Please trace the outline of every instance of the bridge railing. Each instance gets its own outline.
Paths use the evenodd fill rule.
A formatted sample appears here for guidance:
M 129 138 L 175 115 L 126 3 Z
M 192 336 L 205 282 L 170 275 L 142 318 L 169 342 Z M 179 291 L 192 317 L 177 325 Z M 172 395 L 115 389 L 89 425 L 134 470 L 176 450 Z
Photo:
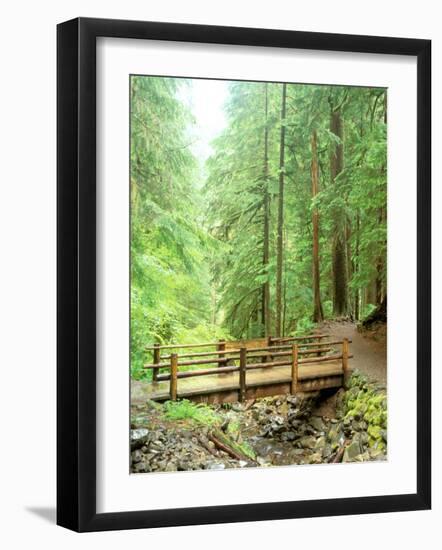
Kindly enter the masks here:
M 327 335 L 311 335 L 306 337 L 300 337 L 277 339 L 269 345 L 249 348 L 240 341 L 240 347 L 227 349 L 217 349 L 213 351 L 197 352 L 180 354 L 176 353 L 161 355 L 161 349 L 185 349 L 203 347 L 207 347 L 211 345 L 218 346 L 219 342 L 215 344 L 157 345 L 147 348 L 156 351 L 154 355 L 154 363 L 144 365 L 144 369 L 153 369 L 153 381 L 170 381 L 170 400 L 176 400 L 177 396 L 178 379 L 196 377 L 216 375 L 239 372 L 239 399 L 244 400 L 247 386 L 246 381 L 246 370 L 291 366 L 291 391 L 295 394 L 298 383 L 298 365 L 313 364 L 341 360 L 344 384 L 348 375 L 348 359 L 352 357 L 349 353 L 349 339 L 325 341 L 320 341 Z M 198 369 L 179 371 L 179 367 L 190 367 L 195 365 Z M 217 368 L 200 369 L 204 365 L 216 365 Z M 341 353 L 335 353 L 337 345 L 342 346 Z M 168 373 L 159 374 L 160 369 L 168 370 Z M 199 357 L 190 360 L 189 357 Z
M 328 335 L 316 333 L 304 336 L 288 337 L 280 338 L 271 336 L 267 337 L 244 341 L 245 340 L 235 341 L 219 340 L 215 342 L 207 342 L 187 344 L 162 344 L 156 343 L 150 346 L 145 347 L 145 350 L 151 353 L 153 360 L 152 365 L 161 365 L 153 370 L 153 381 L 157 380 L 159 368 L 165 368 L 162 360 L 170 361 L 170 355 L 163 355 L 163 350 L 180 350 L 179 354 L 180 358 L 201 357 L 216 355 L 218 359 L 217 363 L 220 368 L 228 365 L 228 356 L 233 352 L 239 353 L 239 348 L 244 347 L 251 349 L 277 347 L 281 345 L 286 345 L 290 342 L 319 342 Z M 188 351 L 199 348 L 207 348 L 203 351 Z M 268 358 L 264 357 L 261 361 L 266 362 Z M 209 348 L 213 348 L 213 351 L 205 351 Z M 181 350 L 187 351 L 183 354 Z

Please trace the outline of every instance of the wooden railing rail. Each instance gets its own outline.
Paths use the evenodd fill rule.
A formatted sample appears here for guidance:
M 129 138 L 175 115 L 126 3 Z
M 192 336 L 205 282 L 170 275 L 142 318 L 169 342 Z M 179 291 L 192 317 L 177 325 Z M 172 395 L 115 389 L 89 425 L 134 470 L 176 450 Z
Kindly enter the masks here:
M 342 377 L 344 386 L 347 387 L 349 375 L 349 359 L 353 357 L 349 352 L 349 339 L 304 343 L 300 342 L 298 336 L 290 339 L 278 339 L 278 341 L 293 341 L 291 345 L 272 343 L 269 338 L 269 346 L 257 348 L 248 348 L 244 346 L 229 350 L 225 349 L 225 341 L 218 341 L 215 352 L 199 352 L 180 355 L 176 353 L 164 356 L 160 355 L 161 346 L 157 345 L 153 346 L 154 363 L 144 365 L 144 369 L 153 369 L 153 381 L 170 381 L 169 393 L 171 400 L 176 400 L 178 395 L 178 379 L 197 377 L 239 372 L 238 388 L 240 402 L 246 398 L 247 382 L 247 370 L 291 366 L 291 380 L 290 384 L 291 392 L 295 394 L 299 385 L 299 365 L 314 364 L 335 361 L 342 361 Z M 213 368 L 183 371 L 179 371 L 180 366 L 207 365 L 218 365 L 218 368 Z M 335 350 L 332 346 L 342 346 L 341 353 L 326 355 L 320 355 Z M 206 358 L 181 361 L 181 359 L 196 356 Z M 327 335 L 314 335 L 303 338 L 317 339 Z M 169 373 L 159 374 L 159 368 L 169 369 Z M 193 344 L 189 346 L 199 347 L 205 346 L 209 344 Z M 229 361 L 239 362 L 239 364 L 228 366 Z M 261 359 L 261 362 L 247 362 L 254 359 Z M 168 363 L 161 363 L 161 359 L 169 359 Z M 181 349 L 185 346 L 175 346 Z M 274 361 L 276 357 L 282 359 Z M 316 357 L 310 356 L 317 353 Z
M 310 335 L 305 336 L 285 337 L 270 337 L 270 341 L 273 343 L 274 342 L 288 342 L 292 341 L 296 342 L 304 340 L 319 339 L 329 336 L 330 335 L 324 334 L 312 334 Z
M 228 361 L 238 361 L 240 358 L 240 351 L 232 350 L 231 352 L 222 352 L 230 355 L 221 359 L 217 358 L 211 358 L 186 361 L 179 361 L 183 357 L 187 357 L 187 355 L 178 355 L 179 366 L 187 366 L 224 363 Z M 329 347 L 321 346 L 323 347 L 304 349 L 299 349 L 298 354 L 301 355 L 307 355 L 317 353 L 324 353 L 332 350 L 331 344 L 332 345 L 342 344 L 342 342 L 330 343 Z M 288 351 L 273 351 L 273 349 L 280 349 L 278 348 L 259 348 L 258 352 L 262 350 L 264 352 L 272 350 L 271 357 L 277 357 L 290 356 L 292 352 L 291 353 L 292 346 L 288 346 Z M 150 369 L 157 370 L 161 368 L 169 368 L 171 363 L 155 363 L 142 365 L 144 369 Z M 248 359 L 269 357 L 269 354 L 265 353 L 254 353 L 258 349 L 248 349 Z M 172 355 L 164 357 L 164 359 L 168 358 L 171 359 Z M 214 352 L 213 356 L 219 352 Z
M 340 354 L 338 355 L 333 355 L 325 356 L 317 358 L 310 358 L 301 360 L 297 360 L 299 365 L 308 364 L 315 364 L 325 362 L 340 360 L 344 357 Z M 257 363 L 247 364 L 247 369 L 256 369 L 272 367 L 276 367 L 287 366 L 291 364 L 290 359 L 285 361 L 274 361 L 263 364 L 261 363 Z M 347 358 L 349 359 L 353 357 L 350 353 Z M 300 354 L 298 349 L 298 358 Z M 288 354 L 292 356 L 292 353 Z
M 216 375 L 223 373 L 237 372 L 241 370 L 241 359 L 239 366 L 234 366 L 222 367 L 218 369 L 213 368 L 209 369 L 188 371 L 177 372 L 177 378 L 186 378 L 203 376 Z M 246 362 L 245 370 L 252 370 L 265 368 L 282 367 L 291 365 L 293 359 L 288 360 L 264 363 L 257 363 L 247 364 Z M 310 364 L 316 364 L 319 362 L 326 362 L 339 360 L 343 360 L 344 356 L 341 354 L 339 355 L 327 356 L 319 358 L 322 360 L 314 359 L 298 360 L 297 365 Z M 173 375 L 165 373 L 158 376 L 158 381 L 164 381 L 171 380 L 172 376 Z M 348 354 L 347 359 L 353 358 L 353 354 Z M 292 358 L 293 351 L 288 355 Z
M 167 344 L 165 345 L 155 344 L 151 346 L 146 346 L 144 349 L 147 351 L 152 351 L 157 347 L 160 349 L 185 349 L 189 348 L 208 347 L 216 346 L 219 343 L 215 342 L 205 342 L 207 343 L 184 344 Z
M 308 349 L 302 350 L 298 347 L 299 351 L 297 352 L 301 355 L 308 355 L 316 353 L 323 353 L 331 351 L 332 347 L 325 347 Z M 273 357 L 279 357 L 290 356 L 292 353 L 292 346 L 289 347 L 291 348 L 286 351 L 282 351 L 272 352 L 271 355 Z M 249 359 L 253 358 L 268 357 L 269 354 L 261 353 L 256 353 L 258 354 L 252 353 L 256 350 L 249 350 L 248 357 Z
M 229 350 L 225 350 L 202 352 L 187 353 L 185 354 L 179 354 L 179 358 L 201 357 L 208 356 L 218 356 L 232 354 L 240 352 L 240 348 L 233 348 Z M 266 347 L 248 348 L 248 351 L 258 352 L 263 351 L 269 351 L 273 355 L 275 350 L 285 349 L 290 350 L 292 349 L 292 345 L 288 344 L 282 344 L 280 345 L 274 345 Z M 342 344 L 343 340 L 337 340 L 335 341 L 329 341 L 305 343 L 298 344 L 299 349 L 303 348 L 328 346 Z M 171 354 L 167 355 L 160 355 L 160 360 L 170 360 Z M 352 339 L 348 339 L 348 343 L 352 343 Z
M 227 373 L 236 372 L 240 370 L 240 366 L 230 366 L 226 367 L 222 367 L 214 369 L 206 369 L 187 371 L 178 371 L 176 376 L 178 378 L 176 379 L 197 377 L 204 376 L 217 375 L 221 373 Z M 158 376 L 158 381 L 167 381 L 172 379 L 172 375 L 169 373 L 165 373 Z
M 220 340 L 216 342 L 209 342 L 186 344 L 154 344 L 143 348 L 147 351 L 153 351 L 158 348 L 159 350 L 166 349 L 186 349 L 202 347 L 217 347 L 223 344 L 226 345 L 230 342 L 226 340 Z M 325 334 L 311 334 L 306 336 L 286 337 L 268 337 L 268 342 L 269 346 L 270 346 L 277 342 L 294 341 L 310 340 L 315 339 L 320 339 L 329 336 Z M 237 342 L 241 344 L 241 341 Z
M 186 354 L 179 354 L 180 359 L 181 358 L 199 357 L 210 356 L 221 356 L 240 352 L 240 348 L 237 349 L 223 350 L 207 352 L 198 352 Z M 170 360 L 171 355 L 161 355 L 160 358 L 163 359 Z
M 266 351 L 271 352 L 272 356 L 276 350 L 286 349 L 287 350 L 292 350 L 293 344 L 282 344 L 280 345 L 273 345 L 269 347 L 252 348 L 248 348 L 248 352 L 253 352 Z M 312 347 L 319 347 L 337 345 L 341 345 L 343 342 L 343 340 L 336 340 L 334 341 L 330 341 L 307 343 L 297 343 L 298 349 Z M 348 342 L 350 343 L 353 341 L 349 338 Z

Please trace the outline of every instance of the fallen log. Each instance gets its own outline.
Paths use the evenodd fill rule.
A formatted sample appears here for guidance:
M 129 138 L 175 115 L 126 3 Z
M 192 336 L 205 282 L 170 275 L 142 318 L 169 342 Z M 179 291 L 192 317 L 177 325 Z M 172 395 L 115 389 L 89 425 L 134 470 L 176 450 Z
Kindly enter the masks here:
M 255 462 L 254 458 L 245 454 L 238 444 L 231 440 L 220 430 L 215 429 L 208 434 L 208 438 L 214 443 L 216 447 L 230 455 L 233 458 L 237 460 L 241 460 L 249 462 Z
M 248 460 L 238 454 L 231 448 L 226 445 L 225 445 L 214 436 L 211 434 L 207 437 L 214 443 L 216 447 L 230 455 L 233 458 L 237 460 Z

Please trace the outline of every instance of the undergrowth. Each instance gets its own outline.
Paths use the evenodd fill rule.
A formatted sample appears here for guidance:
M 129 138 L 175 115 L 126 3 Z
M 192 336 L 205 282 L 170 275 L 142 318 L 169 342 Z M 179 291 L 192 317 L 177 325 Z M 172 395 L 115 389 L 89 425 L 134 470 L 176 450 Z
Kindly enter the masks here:
M 164 403 L 165 417 L 171 420 L 191 420 L 210 426 L 220 423 L 221 419 L 211 408 L 204 404 L 198 403 L 194 403 L 186 399 L 178 401 L 168 401 Z

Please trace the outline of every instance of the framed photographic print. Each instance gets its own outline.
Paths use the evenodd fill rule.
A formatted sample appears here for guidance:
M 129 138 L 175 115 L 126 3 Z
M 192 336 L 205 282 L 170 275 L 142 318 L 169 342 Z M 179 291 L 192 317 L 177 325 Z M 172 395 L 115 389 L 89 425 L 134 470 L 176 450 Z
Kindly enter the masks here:
M 325 34 L 275 30 L 79 18 L 58 25 L 58 524 L 77 531 L 91 531 L 428 509 L 431 505 L 430 342 L 430 40 Z

